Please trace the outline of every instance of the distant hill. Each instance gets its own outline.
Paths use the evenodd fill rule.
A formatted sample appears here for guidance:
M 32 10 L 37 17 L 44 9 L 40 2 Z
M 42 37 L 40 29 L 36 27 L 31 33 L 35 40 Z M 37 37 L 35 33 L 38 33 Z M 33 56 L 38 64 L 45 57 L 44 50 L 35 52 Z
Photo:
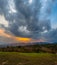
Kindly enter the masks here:
M 16 44 L 12 44 L 3 46 L 0 45 L 0 51 L 15 52 L 19 52 L 28 53 L 35 53 L 33 52 L 38 53 L 42 53 L 40 52 L 45 53 L 57 53 L 57 43 L 50 44 L 48 43 L 49 44 L 43 43 L 38 43 L 30 44 L 32 43 L 24 44 L 22 43 L 18 45 L 17 42 Z

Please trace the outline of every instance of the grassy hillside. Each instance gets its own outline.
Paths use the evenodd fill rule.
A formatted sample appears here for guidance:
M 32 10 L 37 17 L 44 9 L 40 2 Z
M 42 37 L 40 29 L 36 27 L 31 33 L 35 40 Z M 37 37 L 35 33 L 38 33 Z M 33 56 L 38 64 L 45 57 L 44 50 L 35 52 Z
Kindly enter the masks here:
M 25 53 L 11 52 L 0 52 L 0 65 L 57 65 L 57 55 L 53 54 L 43 53 Z

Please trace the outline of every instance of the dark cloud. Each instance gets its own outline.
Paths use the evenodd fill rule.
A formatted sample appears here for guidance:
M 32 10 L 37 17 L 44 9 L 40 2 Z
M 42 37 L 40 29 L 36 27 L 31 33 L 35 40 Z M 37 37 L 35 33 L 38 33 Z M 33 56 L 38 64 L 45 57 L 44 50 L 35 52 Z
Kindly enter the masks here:
M 42 36 L 49 42 L 57 42 L 57 29 L 53 29 L 51 30 Z
M 28 37 L 37 38 L 41 38 L 42 36 L 42 34 L 41 33 L 47 30 L 48 31 L 52 30 L 51 29 L 51 25 L 50 20 L 48 17 L 50 16 L 51 10 L 50 6 L 49 6 L 52 1 L 54 0 L 51 0 L 49 4 L 49 1 L 50 0 L 47 0 L 47 2 L 44 0 L 42 3 L 41 0 L 32 0 L 32 2 L 30 5 L 29 0 L 10 0 L 12 1 L 8 0 L 0 0 L 0 15 L 4 15 L 5 19 L 7 20 L 9 24 L 8 29 L 9 30 L 15 35 L 17 36 Z M 51 38 L 53 36 L 49 37 L 51 36 L 48 37 L 48 33 L 47 36 L 48 38 Z M 46 37 L 45 35 L 44 37 Z M 23 30 L 20 30 L 21 29 Z

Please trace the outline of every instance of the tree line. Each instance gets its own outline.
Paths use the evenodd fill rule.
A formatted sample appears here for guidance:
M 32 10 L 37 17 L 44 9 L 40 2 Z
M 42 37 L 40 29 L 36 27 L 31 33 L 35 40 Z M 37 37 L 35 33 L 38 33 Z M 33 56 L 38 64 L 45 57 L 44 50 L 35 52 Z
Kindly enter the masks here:
M 20 46 L 8 46 L 4 48 L 0 48 L 0 51 L 3 52 L 17 52 L 30 53 L 35 53 L 33 52 L 38 53 L 42 53 L 40 52 L 45 53 L 57 53 L 57 44 L 35 44 L 37 45 L 32 45 Z

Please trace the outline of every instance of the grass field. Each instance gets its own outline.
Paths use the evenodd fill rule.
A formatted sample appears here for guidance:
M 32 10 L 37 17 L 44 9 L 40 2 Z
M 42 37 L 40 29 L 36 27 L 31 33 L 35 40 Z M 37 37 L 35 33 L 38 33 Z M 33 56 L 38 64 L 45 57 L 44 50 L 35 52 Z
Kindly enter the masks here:
M 11 52 L 0 52 L 0 65 L 57 65 L 57 55 L 55 54 L 41 53 L 25 53 Z

